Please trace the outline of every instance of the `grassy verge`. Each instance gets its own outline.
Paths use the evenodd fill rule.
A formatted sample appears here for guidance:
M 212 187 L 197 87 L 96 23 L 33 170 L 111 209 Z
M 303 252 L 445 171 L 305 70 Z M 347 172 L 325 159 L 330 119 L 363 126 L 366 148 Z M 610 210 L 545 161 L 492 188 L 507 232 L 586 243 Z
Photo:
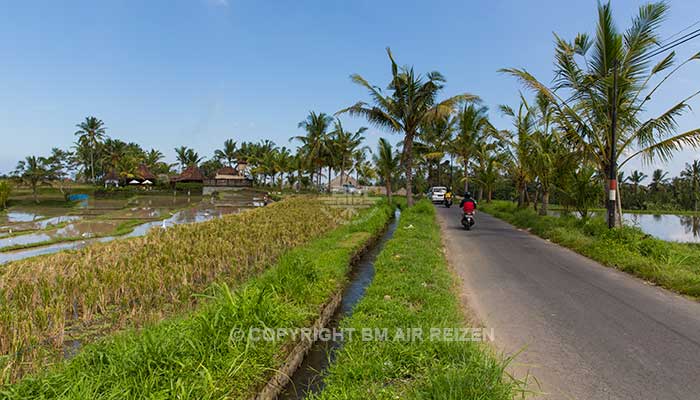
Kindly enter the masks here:
M 101 335 L 129 326 L 137 326 L 192 309 L 198 304 L 198 298 L 192 295 L 205 291 L 213 282 L 225 282 L 234 285 L 260 273 L 272 262 L 289 249 L 314 239 L 334 228 L 347 218 L 338 210 L 323 206 L 313 199 L 292 199 L 267 207 L 196 224 L 177 225 L 164 230 L 152 230 L 145 236 L 104 243 L 96 243 L 77 251 L 69 251 L 8 263 L 0 269 L 0 382 L 10 382 L 60 356 L 67 343 L 77 339 L 84 340 L 87 332 Z
M 365 329 L 388 329 L 388 340 L 361 341 L 357 334 L 343 346 L 325 378 L 326 386 L 316 399 L 510 399 L 517 394 L 520 386 L 504 376 L 505 363 L 497 359 L 482 345 L 475 342 L 440 340 L 428 340 L 430 328 L 463 328 L 466 324 L 455 290 L 455 280 L 447 265 L 433 208 L 425 199 L 402 214 L 400 225 L 394 236 L 386 245 L 375 262 L 376 274 L 363 299 L 359 302 L 351 316 L 341 322 L 341 327 L 358 333 Z M 396 340 L 399 328 L 406 332 L 412 328 L 421 328 L 424 340 Z
M 604 264 L 632 274 L 676 292 L 694 297 L 700 297 L 700 245 L 669 242 L 651 237 L 635 227 L 625 227 L 609 231 L 603 219 L 595 218 L 583 221 L 573 217 L 561 217 L 539 216 L 531 209 L 518 210 L 514 203 L 497 201 L 490 204 L 481 204 L 480 207 L 486 212 L 522 228 L 527 228 L 539 236 L 544 237 Z
M 212 287 L 201 307 L 185 316 L 116 335 L 88 346 L 74 358 L 39 376 L 25 378 L 17 384 L 0 388 L 0 395 L 10 399 L 47 398 L 84 399 L 117 398 L 121 399 L 166 398 L 195 399 L 248 398 L 255 393 L 281 365 L 293 341 L 250 341 L 236 334 L 253 327 L 307 327 L 316 319 L 323 304 L 344 285 L 351 260 L 373 237 L 379 234 L 391 215 L 391 208 L 384 204 L 364 211 L 349 223 L 310 243 L 296 248 L 283 255 L 274 266 L 233 292 L 222 278 Z
M 669 215 L 692 216 L 700 216 L 700 212 L 691 211 L 687 210 L 661 210 L 647 209 L 643 210 L 627 209 L 623 209 L 623 214 L 631 214 L 654 215 Z M 566 209 L 565 207 L 558 205 L 554 204 L 550 204 L 548 207 L 549 210 L 554 211 L 562 211 Z M 590 212 L 603 213 L 607 213 L 607 210 L 605 208 L 596 207 L 589 209 Z

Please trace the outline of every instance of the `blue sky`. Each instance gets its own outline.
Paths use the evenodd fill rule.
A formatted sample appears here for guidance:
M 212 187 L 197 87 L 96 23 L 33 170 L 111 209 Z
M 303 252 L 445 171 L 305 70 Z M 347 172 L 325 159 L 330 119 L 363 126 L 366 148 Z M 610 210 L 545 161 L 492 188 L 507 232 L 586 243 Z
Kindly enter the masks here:
M 29 154 L 44 155 L 54 146 L 69 147 L 74 140 L 75 125 L 90 114 L 105 120 L 109 136 L 139 143 L 145 148 L 159 148 L 173 161 L 175 146 L 188 145 L 207 157 L 228 137 L 238 141 L 268 139 L 289 146 L 288 137 L 301 133 L 296 125 L 311 110 L 332 113 L 367 96 L 349 81 L 350 73 L 360 73 L 373 83 L 385 85 L 390 73 L 384 47 L 390 46 L 400 64 L 412 64 L 420 73 L 438 69 L 448 79 L 445 95 L 467 92 L 479 95 L 491 109 L 492 119 L 499 128 L 508 128 L 508 120 L 497 115 L 497 104 L 516 104 L 520 87 L 513 79 L 496 72 L 501 67 L 524 67 L 548 83 L 552 76 L 553 32 L 570 39 L 578 32 L 594 32 L 596 1 L 365 1 L 251 1 L 227 0 L 69 1 L 4 1 L 0 18 L 0 173 L 11 171 L 19 159 Z M 700 87 L 700 63 L 684 70 L 654 100 L 651 111 L 660 110 Z M 671 14 L 661 33 L 664 38 L 700 20 L 696 0 L 671 0 Z M 641 1 L 622 0 L 613 2 L 619 28 L 625 28 Z M 695 151 L 685 151 L 664 168 L 677 172 L 689 159 L 700 157 Z M 700 38 L 681 46 L 679 53 L 684 58 L 700 50 Z M 682 128 L 700 127 L 700 115 L 695 111 L 683 120 Z M 371 129 L 367 134 L 370 146 L 387 133 Z M 347 127 L 356 128 L 365 123 L 346 118 Z M 700 100 L 691 103 L 698 110 Z

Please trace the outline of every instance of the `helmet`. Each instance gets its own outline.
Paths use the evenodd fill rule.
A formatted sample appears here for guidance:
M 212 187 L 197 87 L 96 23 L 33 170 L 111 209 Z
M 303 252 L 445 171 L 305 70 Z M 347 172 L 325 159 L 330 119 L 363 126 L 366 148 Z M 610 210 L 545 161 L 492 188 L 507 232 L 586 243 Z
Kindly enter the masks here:
M 472 198 L 472 194 L 470 192 L 466 192 L 465 195 L 466 198 Z

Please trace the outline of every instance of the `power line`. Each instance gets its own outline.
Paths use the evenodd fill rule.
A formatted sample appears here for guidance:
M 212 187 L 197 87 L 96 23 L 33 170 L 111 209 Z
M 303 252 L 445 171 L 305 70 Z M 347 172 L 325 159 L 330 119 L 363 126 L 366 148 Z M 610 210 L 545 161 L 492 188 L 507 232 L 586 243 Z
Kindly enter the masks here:
M 664 43 L 668 42 L 676 36 L 686 31 L 699 24 L 700 24 L 700 20 L 697 21 L 689 26 L 679 31 L 663 40 L 660 42 Z M 661 44 L 658 46 L 660 47 L 663 45 Z
M 699 36 L 700 36 L 700 28 L 699 28 L 667 44 L 660 47 L 660 48 L 653 51 L 649 54 L 641 58 L 639 61 L 642 62 L 646 61 L 661 54 L 666 52 Z

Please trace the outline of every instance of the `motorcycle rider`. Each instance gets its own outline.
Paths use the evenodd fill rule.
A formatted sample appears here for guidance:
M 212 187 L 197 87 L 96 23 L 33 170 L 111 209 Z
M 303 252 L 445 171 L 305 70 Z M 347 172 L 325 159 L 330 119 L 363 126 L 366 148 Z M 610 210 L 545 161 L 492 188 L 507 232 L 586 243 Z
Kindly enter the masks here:
M 464 214 L 474 214 L 475 211 L 477 207 L 477 203 L 473 198 L 470 192 L 466 192 L 464 198 L 460 203 L 460 208 L 463 210 Z
M 452 197 L 453 197 L 452 193 L 451 188 L 448 187 L 447 191 L 444 196 L 444 204 L 448 207 L 450 207 L 452 204 Z

